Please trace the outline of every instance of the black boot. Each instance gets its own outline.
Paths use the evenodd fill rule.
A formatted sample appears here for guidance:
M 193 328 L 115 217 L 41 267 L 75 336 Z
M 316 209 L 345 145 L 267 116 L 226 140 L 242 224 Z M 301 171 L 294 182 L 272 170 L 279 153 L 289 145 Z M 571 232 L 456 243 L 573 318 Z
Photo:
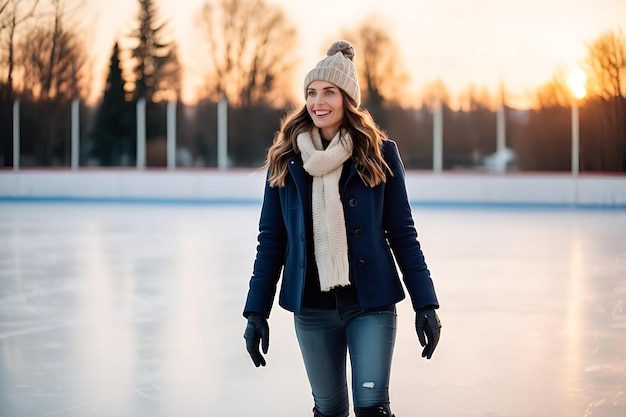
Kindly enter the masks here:
M 365 408 L 355 408 L 356 417 L 395 417 L 391 412 L 388 404 L 378 405 L 373 407 Z
M 313 417 L 331 417 L 325 415 L 320 412 L 314 407 L 312 411 L 313 411 Z

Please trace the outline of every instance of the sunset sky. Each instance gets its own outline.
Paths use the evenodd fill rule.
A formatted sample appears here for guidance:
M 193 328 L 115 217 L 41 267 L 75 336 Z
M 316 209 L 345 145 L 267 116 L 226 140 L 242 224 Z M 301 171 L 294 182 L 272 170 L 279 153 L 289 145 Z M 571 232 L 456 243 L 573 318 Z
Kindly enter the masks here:
M 366 18 L 374 15 L 388 23 L 389 33 L 398 45 L 402 59 L 411 77 L 407 91 L 418 95 L 425 84 L 441 78 L 453 96 L 466 89 L 468 85 L 485 86 L 494 92 L 503 81 L 507 89 L 510 101 L 523 105 L 529 92 L 549 80 L 559 65 L 569 70 L 581 65 L 586 55 L 586 44 L 608 30 L 626 30 L 626 0 L 337 0 L 330 2 L 315 2 L 308 0 L 265 0 L 281 6 L 298 30 L 300 44 L 296 47 L 300 64 L 296 71 L 293 89 L 299 93 L 304 74 L 323 57 L 329 39 L 334 39 L 344 30 L 354 28 Z M 85 0 L 87 11 L 97 30 L 94 42 L 102 51 L 96 63 L 96 78 L 103 78 L 115 37 L 127 35 L 135 24 L 137 13 L 137 0 Z M 183 64 L 190 64 L 194 42 L 193 17 L 205 0 L 157 0 L 161 17 L 168 19 L 181 50 Z M 185 99 L 190 99 L 201 69 L 187 68 Z

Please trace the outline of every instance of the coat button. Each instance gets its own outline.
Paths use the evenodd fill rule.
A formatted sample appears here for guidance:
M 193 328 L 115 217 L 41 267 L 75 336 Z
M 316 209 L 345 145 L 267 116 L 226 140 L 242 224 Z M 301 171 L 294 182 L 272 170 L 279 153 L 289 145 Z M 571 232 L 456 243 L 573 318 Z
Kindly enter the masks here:
M 360 229 L 356 229 L 354 232 L 355 237 L 359 238 L 363 236 L 363 231 Z
M 350 207 L 355 207 L 357 204 L 357 199 L 355 198 L 351 198 L 348 203 Z
M 305 264 L 303 263 L 301 263 L 300 266 L 301 269 L 304 269 L 305 268 Z
M 357 260 L 357 264 L 356 262 L 357 267 L 363 267 L 365 265 L 365 261 L 361 259 Z

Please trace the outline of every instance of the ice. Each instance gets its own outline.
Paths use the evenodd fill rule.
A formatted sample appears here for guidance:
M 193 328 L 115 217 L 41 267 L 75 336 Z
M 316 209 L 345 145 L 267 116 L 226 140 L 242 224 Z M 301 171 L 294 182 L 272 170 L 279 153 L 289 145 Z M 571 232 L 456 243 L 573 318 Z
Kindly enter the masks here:
M 271 337 L 267 368 L 255 368 L 246 352 L 242 338 L 245 322 L 241 315 L 256 246 L 259 205 L 175 204 L 6 203 L 0 205 L 0 416 L 5 417 L 136 417 L 271 417 L 311 416 L 310 392 L 295 339 L 291 315 L 276 306 L 270 319 Z M 391 382 L 391 406 L 396 416 L 621 417 L 626 414 L 626 210 L 508 209 L 416 206 L 414 213 L 421 241 L 438 290 L 443 325 L 441 342 L 430 362 L 421 358 L 409 302 L 398 305 L 399 325 Z

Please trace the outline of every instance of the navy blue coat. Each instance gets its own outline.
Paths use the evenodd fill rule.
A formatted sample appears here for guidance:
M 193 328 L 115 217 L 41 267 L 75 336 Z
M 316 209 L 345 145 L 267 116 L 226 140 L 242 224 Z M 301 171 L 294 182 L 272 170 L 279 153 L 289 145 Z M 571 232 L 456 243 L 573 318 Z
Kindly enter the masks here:
M 363 184 L 352 163 L 340 192 L 344 213 L 348 243 L 350 281 L 355 286 L 362 309 L 370 310 L 389 306 L 403 299 L 405 295 L 394 259 L 394 255 L 415 309 L 426 306 L 439 306 L 432 280 L 419 243 L 406 191 L 404 168 L 395 142 L 385 139 L 382 150 L 384 158 L 394 175 L 388 175 L 386 181 L 373 188 Z M 281 273 L 282 277 L 279 299 L 280 306 L 297 314 L 301 308 L 304 289 L 308 241 L 305 217 L 310 211 L 306 205 L 307 179 L 300 153 L 288 160 L 289 174 L 284 187 L 270 187 L 267 182 L 260 216 L 257 252 L 243 315 L 253 312 L 269 317 Z

